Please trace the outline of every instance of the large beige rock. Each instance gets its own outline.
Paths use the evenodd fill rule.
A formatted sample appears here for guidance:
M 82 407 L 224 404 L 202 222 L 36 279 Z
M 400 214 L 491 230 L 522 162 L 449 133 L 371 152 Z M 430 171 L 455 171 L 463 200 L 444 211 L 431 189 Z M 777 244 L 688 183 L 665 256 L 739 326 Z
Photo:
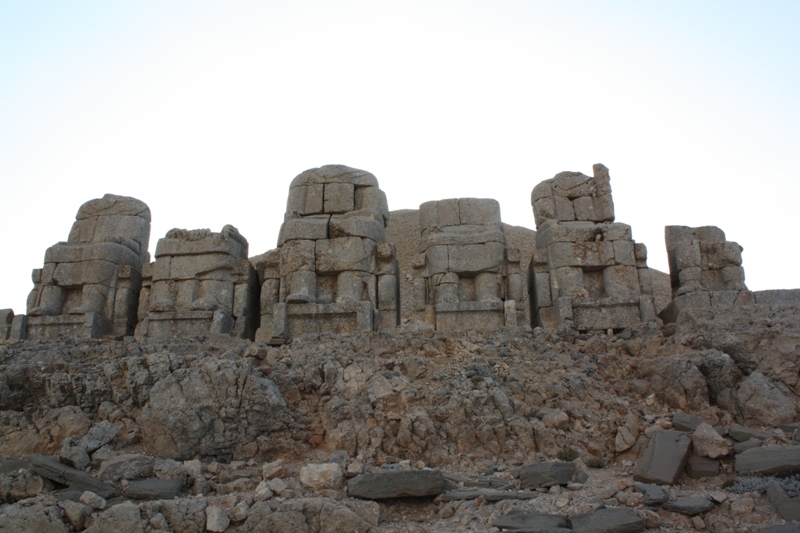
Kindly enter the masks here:
M 141 514 L 137 505 L 131 502 L 124 502 L 109 508 L 98 516 L 98 518 L 93 521 L 91 526 L 84 531 L 87 533 L 106 533 L 110 532 L 119 533 L 144 533 L 144 526 L 141 518 Z
M 343 471 L 340 465 L 333 463 L 327 463 L 323 464 L 311 464 L 304 467 L 300 470 L 300 482 L 311 490 L 330 489 L 336 489 L 342 486 L 344 480 Z
M 701 422 L 692 434 L 692 442 L 694 454 L 702 457 L 717 458 L 728 455 L 729 451 L 727 443 L 723 437 L 709 424 Z

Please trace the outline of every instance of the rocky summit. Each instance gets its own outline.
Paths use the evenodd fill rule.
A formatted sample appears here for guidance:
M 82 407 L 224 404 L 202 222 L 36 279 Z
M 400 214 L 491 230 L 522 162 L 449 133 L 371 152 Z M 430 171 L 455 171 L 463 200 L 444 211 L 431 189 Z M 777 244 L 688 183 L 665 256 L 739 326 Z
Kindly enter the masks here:
M 615 221 L 608 168 L 595 164 L 592 176 L 566 171 L 536 185 L 531 196 L 536 231 L 503 224 L 495 200 L 462 198 L 424 202 L 418 211 L 389 212 L 387 199 L 372 173 L 335 164 L 302 172 L 290 185 L 286 216 L 275 249 L 251 257 L 247 240 L 231 225 L 219 231 L 172 229 L 149 255 L 150 210 L 141 200 L 109 194 L 81 206 L 68 239 L 47 249 L 43 267 L 35 269 L 26 314 L 0 310 L 0 532 L 240 533 L 249 532 L 617 532 L 704 530 L 721 532 L 796 531 L 800 512 L 800 383 L 800 290 L 751 291 L 745 286 L 741 247 L 715 227 L 666 227 L 669 274 L 648 268 L 646 248 L 633 240 L 631 227 Z

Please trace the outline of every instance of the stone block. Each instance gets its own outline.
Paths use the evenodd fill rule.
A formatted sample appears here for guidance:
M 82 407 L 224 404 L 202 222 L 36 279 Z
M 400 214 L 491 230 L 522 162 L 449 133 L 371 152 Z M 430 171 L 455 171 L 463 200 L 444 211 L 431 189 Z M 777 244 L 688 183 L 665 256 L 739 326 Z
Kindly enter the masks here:
M 650 506 L 650 505 L 659 506 L 663 503 L 668 500 L 669 496 L 660 486 L 656 485 L 641 483 L 637 483 L 633 486 L 635 491 L 644 495 L 644 504 Z
M 296 240 L 286 242 L 280 249 L 280 259 L 279 270 L 282 277 L 287 275 L 292 272 L 301 271 L 314 271 L 316 268 L 316 241 L 306 240 Z
M 697 457 L 693 456 L 688 459 L 687 466 L 687 475 L 692 478 L 697 479 L 707 477 L 714 477 L 719 475 L 719 460 L 705 457 Z
M 638 272 L 636 266 L 620 266 L 611 266 L 603 269 L 603 282 L 606 296 L 624 298 L 638 296 L 640 293 Z M 614 245 L 625 241 L 616 241 Z
M 384 225 L 389 221 L 389 211 L 388 202 L 385 193 L 375 185 L 370 187 L 359 187 L 355 189 L 355 210 L 369 210 L 376 211 L 382 215 Z
M 595 218 L 595 222 L 613 222 L 615 218 L 613 199 L 610 193 L 593 198 Z
M 459 201 L 459 216 L 461 225 L 480 225 L 501 224 L 500 207 L 499 202 L 493 199 L 461 198 Z
M 183 485 L 181 479 L 146 479 L 131 481 L 127 486 L 124 493 L 126 497 L 138 500 L 169 500 L 179 495 Z
M 531 195 L 531 204 L 533 205 L 535 201 L 543 198 L 552 198 L 554 195 L 551 185 L 548 181 L 543 181 L 536 185 L 533 189 Z
M 330 239 L 349 237 L 361 237 L 370 239 L 376 242 L 382 242 L 386 240 L 385 230 L 385 226 L 382 218 L 379 219 L 372 216 L 350 216 L 352 215 L 338 216 L 334 215 L 330 221 Z
M 533 209 L 535 221 L 537 228 L 548 220 L 556 219 L 556 206 L 555 199 L 551 197 L 541 198 L 536 200 L 533 205 Z
M 282 246 L 285 242 L 292 240 L 315 240 L 328 238 L 328 225 L 330 217 L 326 214 L 300 218 L 287 219 L 281 227 L 278 242 L 278 246 Z
M 435 305 L 435 329 L 444 331 L 451 330 L 484 330 L 504 327 L 506 323 L 505 309 L 504 302 L 446 302 Z
M 634 242 L 621 240 L 619 241 L 613 241 L 615 261 L 618 265 L 631 266 L 636 266 L 636 260 L 634 254 Z
M 602 508 L 587 514 L 577 515 L 570 517 L 570 525 L 574 533 L 593 533 L 597 532 L 622 533 L 639 533 L 645 531 L 645 522 L 633 509 L 623 508 Z
M 642 294 L 654 294 L 653 278 L 651 270 L 645 266 L 646 267 L 637 268 L 638 277 L 639 281 L 639 289 Z
M 461 273 L 500 272 L 505 254 L 505 245 L 501 243 L 487 243 L 480 245 L 460 245 L 448 246 L 448 258 L 449 270 Z
M 570 462 L 549 462 L 521 467 L 519 472 L 520 486 L 523 489 L 527 489 L 546 488 L 558 485 L 565 486 L 570 483 L 577 469 L 574 463 Z
M 295 177 L 290 186 L 292 188 L 302 185 L 315 184 L 340 183 L 349 183 L 355 186 L 360 187 L 378 186 L 378 182 L 374 175 L 366 171 L 345 166 L 346 165 L 324 165 L 324 166 L 307 170 Z
M 533 273 L 534 279 L 534 283 L 532 284 L 533 292 L 533 300 L 537 308 L 548 307 L 552 307 L 552 299 L 550 287 L 550 275 L 547 273 Z
M 577 296 L 575 295 L 585 294 L 583 270 L 578 267 L 562 267 L 550 270 L 549 278 L 551 291 L 551 301 L 560 297 Z
M 536 244 L 538 248 L 545 249 L 552 244 L 558 242 L 570 242 L 574 243 L 585 242 L 594 242 L 597 235 L 601 234 L 601 228 L 597 225 L 593 223 L 576 221 L 577 222 L 565 222 L 554 224 L 546 224 L 536 233 Z
M 575 328 L 581 331 L 616 329 L 626 328 L 641 322 L 641 314 L 638 297 L 631 299 L 621 299 L 605 298 L 600 300 L 586 299 L 576 299 L 571 302 L 572 319 Z
M 741 475 L 766 475 L 787 476 L 800 473 L 800 445 L 792 446 L 772 446 L 753 448 L 736 455 L 735 462 L 735 471 Z
M 555 208 L 555 218 L 560 221 L 576 221 L 573 203 L 568 198 L 560 196 L 554 196 Z
M 594 207 L 594 202 L 592 196 L 583 196 L 574 199 L 572 202 L 576 220 L 581 221 L 595 221 L 597 218 Z
M 602 232 L 603 240 L 608 241 L 632 241 L 632 232 L 631 228 L 628 224 L 620 223 L 600 223 L 598 225 Z
M 493 528 L 515 531 L 530 531 L 565 532 L 570 531 L 569 521 L 567 517 L 556 515 L 543 514 L 535 511 L 531 511 L 513 510 L 495 519 L 492 523 Z
M 600 268 L 614 265 L 614 254 L 613 243 L 609 242 L 579 243 L 573 243 L 557 242 L 548 247 L 548 268 L 551 270 L 562 267 L 571 266 L 586 268 Z
M 324 186 L 324 212 L 331 214 L 348 212 L 353 210 L 355 205 L 355 192 L 354 185 L 350 183 L 326 183 Z
M 374 500 L 406 497 L 423 497 L 436 496 L 444 492 L 445 482 L 442 472 L 433 470 L 397 470 L 385 472 L 361 474 L 347 481 L 347 488 L 349 497 Z
M 693 516 L 710 511 L 714 508 L 714 504 L 710 499 L 703 497 L 685 497 L 670 502 L 666 502 L 663 506 L 666 510 L 682 514 L 689 516 Z
M 321 274 L 335 274 L 340 272 L 349 271 L 374 272 L 376 267 L 375 250 L 377 245 L 373 240 L 356 237 L 349 237 L 316 241 L 316 251 L 315 255 L 316 271 Z
M 671 485 L 677 483 L 688 459 L 691 443 L 691 439 L 682 432 L 671 430 L 663 430 L 654 433 L 642 457 L 637 460 L 634 470 L 634 481 L 664 485 Z

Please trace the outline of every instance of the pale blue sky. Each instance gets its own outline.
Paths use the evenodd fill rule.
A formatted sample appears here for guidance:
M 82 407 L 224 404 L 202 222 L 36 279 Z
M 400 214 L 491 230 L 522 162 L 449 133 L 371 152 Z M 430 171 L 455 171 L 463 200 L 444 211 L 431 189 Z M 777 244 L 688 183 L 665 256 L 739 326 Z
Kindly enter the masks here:
M 252 256 L 274 247 L 291 179 L 305 169 L 336 162 L 372 171 L 378 178 L 392 209 L 415 208 L 424 201 L 452 197 L 492 197 L 500 200 L 504 222 L 534 227 L 528 195 L 535 184 L 565 169 L 591 173 L 591 164 L 601 161 L 610 168 L 618 221 L 632 224 L 635 239 L 648 245 L 651 266 L 666 270 L 662 228 L 667 224 L 718 225 L 743 246 L 747 284 L 753 289 L 800 287 L 796 268 L 800 255 L 793 238 L 798 209 L 800 152 L 800 3 L 715 1 L 426 1 L 162 2 L 28 2 L 0 0 L 0 221 L 6 229 L 0 272 L 0 305 L 23 313 L 32 269 L 41 267 L 46 247 L 65 239 L 80 204 L 107 192 L 134 196 L 148 203 L 154 215 L 150 249 L 171 227 L 218 229 L 232 223 L 249 239 Z

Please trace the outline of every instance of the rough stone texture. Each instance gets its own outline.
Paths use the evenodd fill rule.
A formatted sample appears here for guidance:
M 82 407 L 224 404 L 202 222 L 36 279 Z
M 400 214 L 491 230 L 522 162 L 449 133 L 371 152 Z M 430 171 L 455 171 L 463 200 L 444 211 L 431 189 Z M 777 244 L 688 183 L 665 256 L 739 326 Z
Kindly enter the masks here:
M 680 513 L 685 515 L 692 516 L 710 511 L 714 507 L 714 503 L 709 499 L 701 497 L 689 497 L 687 498 L 681 498 L 664 504 L 664 508 L 670 511 Z
M 144 533 L 145 529 L 143 524 L 138 506 L 131 502 L 124 502 L 111 507 L 99 515 L 99 517 L 93 521 L 92 525 L 85 530 L 86 533 Z
M 646 505 L 651 505 L 658 506 L 667 501 L 669 496 L 661 486 L 642 483 L 636 483 L 634 486 L 634 490 L 644 495 L 643 503 Z
M 303 467 L 300 472 L 300 479 L 301 483 L 312 490 L 329 489 L 336 489 L 340 487 L 344 480 L 343 472 L 340 465 L 333 463 L 327 463 L 323 464 L 314 464 Z
M 217 505 L 210 505 L 205 510 L 207 519 L 206 524 L 206 531 L 213 533 L 222 533 L 228 528 L 230 521 L 225 510 Z
M 719 460 L 713 459 L 706 457 L 699 457 L 693 456 L 688 459 L 686 472 L 689 477 L 697 479 L 707 477 L 713 477 L 719 475 L 720 465 Z
M 176 497 L 181 491 L 183 484 L 181 480 L 175 479 L 147 479 L 143 480 L 132 481 L 125 489 L 125 496 L 129 498 L 141 500 L 147 500 L 170 499 Z
M 43 477 L 68 486 L 77 490 L 86 490 L 91 491 L 105 498 L 111 497 L 117 493 L 116 489 L 106 483 L 91 476 L 61 463 L 57 460 L 49 457 L 34 454 L 28 456 L 27 459 L 31 466 L 32 470 Z
M 703 457 L 716 458 L 728 455 L 729 452 L 727 443 L 723 437 L 710 425 L 706 423 L 700 423 L 692 435 L 692 445 L 694 454 Z
M 525 324 L 518 319 L 525 316 L 523 305 L 523 284 L 518 251 L 507 247 L 504 228 L 501 222 L 499 203 L 490 199 L 461 198 L 422 203 L 419 212 L 420 230 L 419 255 L 413 259 L 414 273 L 414 315 L 418 326 L 441 330 L 483 329 Z
M 666 322 L 677 322 L 680 313 L 689 308 L 738 305 L 755 303 L 753 294 L 748 291 L 744 281 L 744 272 L 741 254 L 743 248 L 737 243 L 725 240 L 725 234 L 721 229 L 711 226 L 693 228 L 682 226 L 666 226 L 665 236 L 670 272 L 673 300 L 661 313 L 660 317 Z
M 385 193 L 379 189 L 377 179 L 368 172 L 339 165 L 328 165 L 305 171 L 295 178 L 290 187 L 285 218 L 278 241 L 278 248 L 252 258 L 261 287 L 260 300 L 261 315 L 257 338 L 272 344 L 280 344 L 305 333 L 336 333 L 392 329 L 399 325 L 400 311 L 399 270 L 394 246 L 386 240 L 385 229 L 389 214 Z
M 144 267 L 143 284 L 138 310 L 139 323 L 136 327 L 136 336 L 164 339 L 176 336 L 224 334 L 244 338 L 253 338 L 257 325 L 259 281 L 255 270 L 248 260 L 248 243 L 235 227 L 227 225 L 217 234 L 207 229 L 195 230 L 172 229 L 158 243 L 155 254 L 156 260 Z
M 53 513 L 49 513 L 39 507 L 28 507 L 8 506 L 0 510 L 0 532 L 5 533 L 69 533 L 69 528 Z
M 103 198 L 87 201 L 79 210 L 67 242 L 59 243 L 47 249 L 43 268 L 34 270 L 32 275 L 34 287 L 28 298 L 26 328 L 22 338 L 37 339 L 121 336 L 132 334 L 137 321 L 136 310 L 142 279 L 143 266 L 149 261 L 150 210 L 145 203 L 133 198 L 106 194 Z
M 744 442 L 753 439 L 765 440 L 771 436 L 770 434 L 762 431 L 744 426 L 740 424 L 732 423 L 728 430 L 728 434 L 730 437 L 738 442 Z
M 411 471 L 391 471 L 379 473 L 372 473 L 362 474 L 351 479 L 347 482 L 348 495 L 352 497 L 375 500 L 404 497 L 436 496 L 444 492 L 444 479 L 440 471 L 426 470 L 415 470 Z
M 570 530 L 569 520 L 564 516 L 544 514 L 532 511 L 512 511 L 492 521 L 492 526 L 497 528 L 513 530 L 538 531 L 543 531 L 556 532 L 560 529 L 566 532 Z
M 637 533 L 645 530 L 645 523 L 632 509 L 618 508 L 610 508 L 606 509 L 601 509 L 587 514 L 570 517 L 570 524 L 574 532 L 585 533 Z
M 590 177 L 577 172 L 563 172 L 537 185 L 532 192 L 531 198 L 537 230 L 535 251 L 528 270 L 528 282 L 532 321 L 533 325 L 553 328 L 564 325 L 580 331 L 622 329 L 641 322 L 655 321 L 655 302 L 651 272 L 646 263 L 647 253 L 644 245 L 633 242 L 629 225 L 614 223 L 614 212 L 608 168 L 598 164 L 593 166 L 594 176 Z
M 800 445 L 792 446 L 769 446 L 750 449 L 735 456 L 735 470 L 741 475 L 771 475 L 786 476 L 800 472 Z
M 527 489 L 544 488 L 559 485 L 565 486 L 572 481 L 577 469 L 574 463 L 568 462 L 555 462 L 551 463 L 544 463 L 522 467 L 520 471 L 520 488 Z
M 646 483 L 664 484 L 671 485 L 677 483 L 685 465 L 690 451 L 691 439 L 681 432 L 669 430 L 655 432 L 643 455 L 636 463 L 634 473 L 634 479 Z

